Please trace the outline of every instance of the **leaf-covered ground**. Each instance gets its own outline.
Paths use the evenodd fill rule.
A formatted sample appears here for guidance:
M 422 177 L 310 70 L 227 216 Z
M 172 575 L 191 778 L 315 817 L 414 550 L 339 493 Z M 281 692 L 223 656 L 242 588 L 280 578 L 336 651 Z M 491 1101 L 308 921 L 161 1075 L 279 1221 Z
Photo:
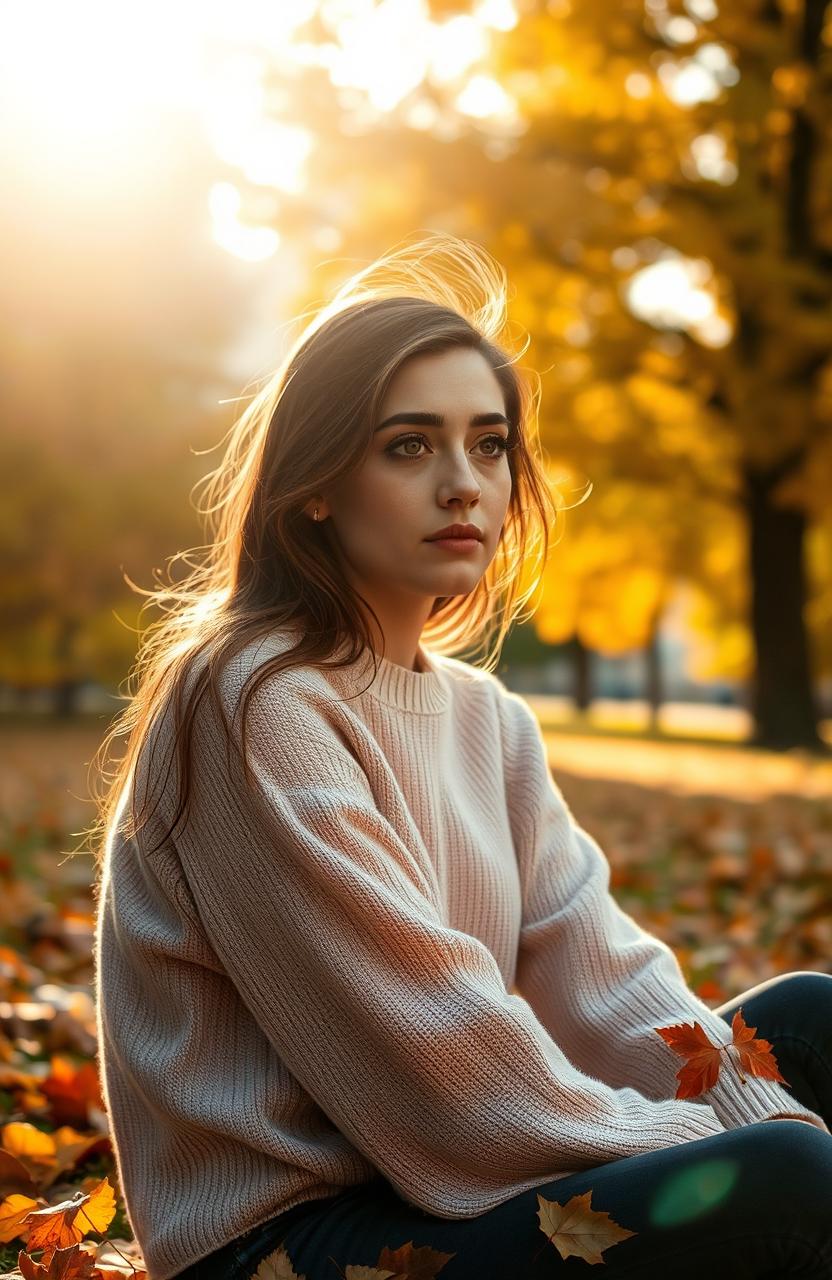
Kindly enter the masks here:
M 559 730 L 548 737 L 553 773 L 576 817 L 597 839 L 611 863 L 613 893 L 624 908 L 674 948 L 690 986 L 713 1007 L 771 976 L 797 968 L 832 972 L 832 765 L 798 756 L 779 756 L 728 747 L 645 742 L 632 738 L 580 737 Z M 94 1270 L 78 1270 L 77 1275 L 130 1275 L 137 1261 L 116 1176 L 97 1076 L 91 956 L 94 925 L 90 857 L 66 855 L 94 814 L 87 801 L 88 765 L 104 731 L 97 721 L 83 726 L 0 728 L 0 1185 L 0 1272 L 12 1272 L 34 1229 L 20 1219 L 30 1207 L 61 1206 L 60 1227 L 50 1239 L 79 1243 Z M 100 1230 L 90 1229 L 71 1202 L 81 1194 Z M 115 1190 L 114 1204 L 96 1219 L 93 1209 L 106 1194 L 103 1179 Z
M 793 753 L 783 755 L 724 745 L 705 746 L 598 737 L 581 738 L 558 732 L 547 737 L 552 771 L 576 817 L 599 842 L 611 865 L 611 887 L 620 905 L 675 950 L 689 985 L 713 1008 L 767 978 L 798 968 L 832 973 L 832 763 Z

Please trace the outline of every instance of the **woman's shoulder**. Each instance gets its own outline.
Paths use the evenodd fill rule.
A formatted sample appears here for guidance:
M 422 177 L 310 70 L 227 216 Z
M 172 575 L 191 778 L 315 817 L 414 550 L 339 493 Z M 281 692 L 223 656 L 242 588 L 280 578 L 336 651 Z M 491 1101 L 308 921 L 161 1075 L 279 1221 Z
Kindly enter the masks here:
M 477 684 L 483 689 L 484 695 L 491 698 L 495 707 L 503 736 L 513 738 L 518 735 L 522 738 L 535 737 L 539 734 L 539 722 L 533 709 L 526 698 L 521 694 L 509 688 L 496 672 L 471 667 L 467 664 L 455 662 L 457 666 L 465 667 L 469 672 L 474 673 Z
M 214 649 L 215 661 L 211 661 L 212 646 L 203 646 L 191 654 L 181 675 L 182 688 L 175 698 L 171 689 L 157 718 L 160 733 L 174 731 L 175 707 L 191 710 L 195 724 L 211 732 L 218 726 L 218 710 L 230 725 L 240 721 L 245 704 L 246 718 L 252 716 L 265 731 L 290 732 L 306 719 L 328 722 L 337 698 L 336 691 L 323 672 L 310 663 L 285 661 L 297 642 L 289 632 L 275 630 L 255 637 L 240 645 Z M 203 688 L 196 704 L 192 700 L 200 684 Z
M 227 664 L 222 674 L 224 696 L 236 705 L 247 688 L 252 688 L 251 697 L 281 718 L 302 715 L 305 707 L 312 711 L 334 704 L 339 698 L 337 679 L 332 678 L 328 671 L 303 658 L 293 659 L 292 654 L 298 643 L 298 633 L 285 629 L 276 629 L 248 642 Z
M 447 655 L 441 655 L 431 651 L 431 660 L 448 675 L 457 687 L 465 688 L 470 687 L 499 704 L 522 701 L 521 697 L 509 690 L 496 672 L 474 665 L 467 661 Z
M 450 656 L 431 653 L 431 657 L 436 667 L 446 674 L 461 719 L 464 723 L 471 712 L 486 714 L 502 740 L 526 739 L 537 732 L 538 721 L 532 708 L 524 697 L 510 689 L 496 672 Z

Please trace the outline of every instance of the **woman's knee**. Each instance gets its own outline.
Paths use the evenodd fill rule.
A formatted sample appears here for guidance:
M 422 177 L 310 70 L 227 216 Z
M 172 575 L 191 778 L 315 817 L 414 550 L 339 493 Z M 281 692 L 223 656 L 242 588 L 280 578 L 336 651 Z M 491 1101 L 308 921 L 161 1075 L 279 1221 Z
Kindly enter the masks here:
M 781 1009 L 784 1022 L 792 1025 L 799 1024 L 807 1027 L 832 1025 L 832 974 L 798 970 L 768 979 L 745 992 L 742 996 L 717 1010 L 725 1020 L 730 1022 L 737 1007 L 741 1007 L 746 1024 L 753 1025 L 757 1022 L 779 1022 Z
M 767 996 L 771 998 L 803 999 L 805 993 L 806 998 L 823 1002 L 832 1001 L 832 974 L 809 970 L 796 970 L 773 976 L 748 989 L 743 996 L 743 1002 Z
M 777 1204 L 797 1213 L 821 1211 L 825 1223 L 829 1223 L 829 1189 L 832 1184 L 832 1136 L 811 1124 L 796 1119 L 765 1121 L 733 1131 L 747 1166 L 759 1169 L 770 1184 Z
M 780 976 L 773 985 L 773 989 L 790 998 L 805 998 L 813 1001 L 828 1002 L 832 1003 L 832 974 L 815 971 L 795 970 Z

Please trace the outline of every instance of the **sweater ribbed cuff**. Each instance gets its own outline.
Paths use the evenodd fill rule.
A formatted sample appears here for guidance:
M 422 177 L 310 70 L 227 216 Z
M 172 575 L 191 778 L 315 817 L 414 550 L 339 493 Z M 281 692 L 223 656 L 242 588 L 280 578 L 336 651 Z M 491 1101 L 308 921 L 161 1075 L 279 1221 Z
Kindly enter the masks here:
M 702 1138 L 724 1133 L 728 1127 L 717 1113 L 706 1101 L 698 1102 L 691 1099 L 677 1101 L 677 1105 L 686 1109 L 685 1116 L 694 1137 Z
M 720 1075 L 716 1084 L 704 1093 L 703 1097 L 729 1129 L 755 1123 L 783 1113 L 800 1115 L 825 1131 L 827 1127 L 821 1116 L 800 1102 L 790 1089 L 775 1081 L 759 1077 L 746 1075 L 746 1083 L 742 1084 L 733 1061 L 726 1061 L 720 1070 Z

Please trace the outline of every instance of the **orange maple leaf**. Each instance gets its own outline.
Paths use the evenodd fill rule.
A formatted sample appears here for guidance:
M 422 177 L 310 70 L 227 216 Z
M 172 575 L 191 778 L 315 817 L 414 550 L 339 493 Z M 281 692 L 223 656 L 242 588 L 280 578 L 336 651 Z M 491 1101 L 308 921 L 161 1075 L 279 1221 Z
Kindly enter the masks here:
M 114 1190 L 105 1176 L 89 1194 L 78 1193 L 70 1199 L 31 1212 L 25 1222 L 29 1229 L 27 1237 L 27 1252 L 43 1249 L 50 1255 L 55 1250 L 66 1248 L 77 1243 L 90 1231 L 103 1233 L 111 1221 L 116 1211 Z
M 58 1248 L 51 1254 L 48 1264 L 44 1262 L 39 1263 L 32 1260 L 26 1252 L 21 1251 L 18 1257 L 18 1267 L 25 1280 L 92 1280 L 99 1274 L 95 1268 L 94 1260 L 89 1254 L 80 1250 L 76 1244 L 66 1248 Z
M 94 1062 L 85 1062 L 79 1067 L 60 1055 L 53 1054 L 50 1059 L 50 1074 L 38 1082 L 40 1090 L 51 1103 L 53 1119 L 59 1124 L 87 1127 L 90 1123 L 89 1107 L 104 1111 L 104 1104 L 97 1067 Z
M 655 1029 L 671 1049 L 688 1060 L 677 1073 L 679 1084 L 675 1097 L 681 1099 L 697 1096 L 716 1085 L 722 1063 L 726 1058 L 734 1061 L 742 1084 L 747 1083 L 743 1067 L 749 1076 L 769 1079 L 789 1085 L 780 1072 L 769 1041 L 753 1038 L 757 1027 L 748 1027 L 743 1018 L 741 1005 L 732 1017 L 732 1041 L 726 1045 L 714 1045 L 698 1022 L 677 1024 Z

